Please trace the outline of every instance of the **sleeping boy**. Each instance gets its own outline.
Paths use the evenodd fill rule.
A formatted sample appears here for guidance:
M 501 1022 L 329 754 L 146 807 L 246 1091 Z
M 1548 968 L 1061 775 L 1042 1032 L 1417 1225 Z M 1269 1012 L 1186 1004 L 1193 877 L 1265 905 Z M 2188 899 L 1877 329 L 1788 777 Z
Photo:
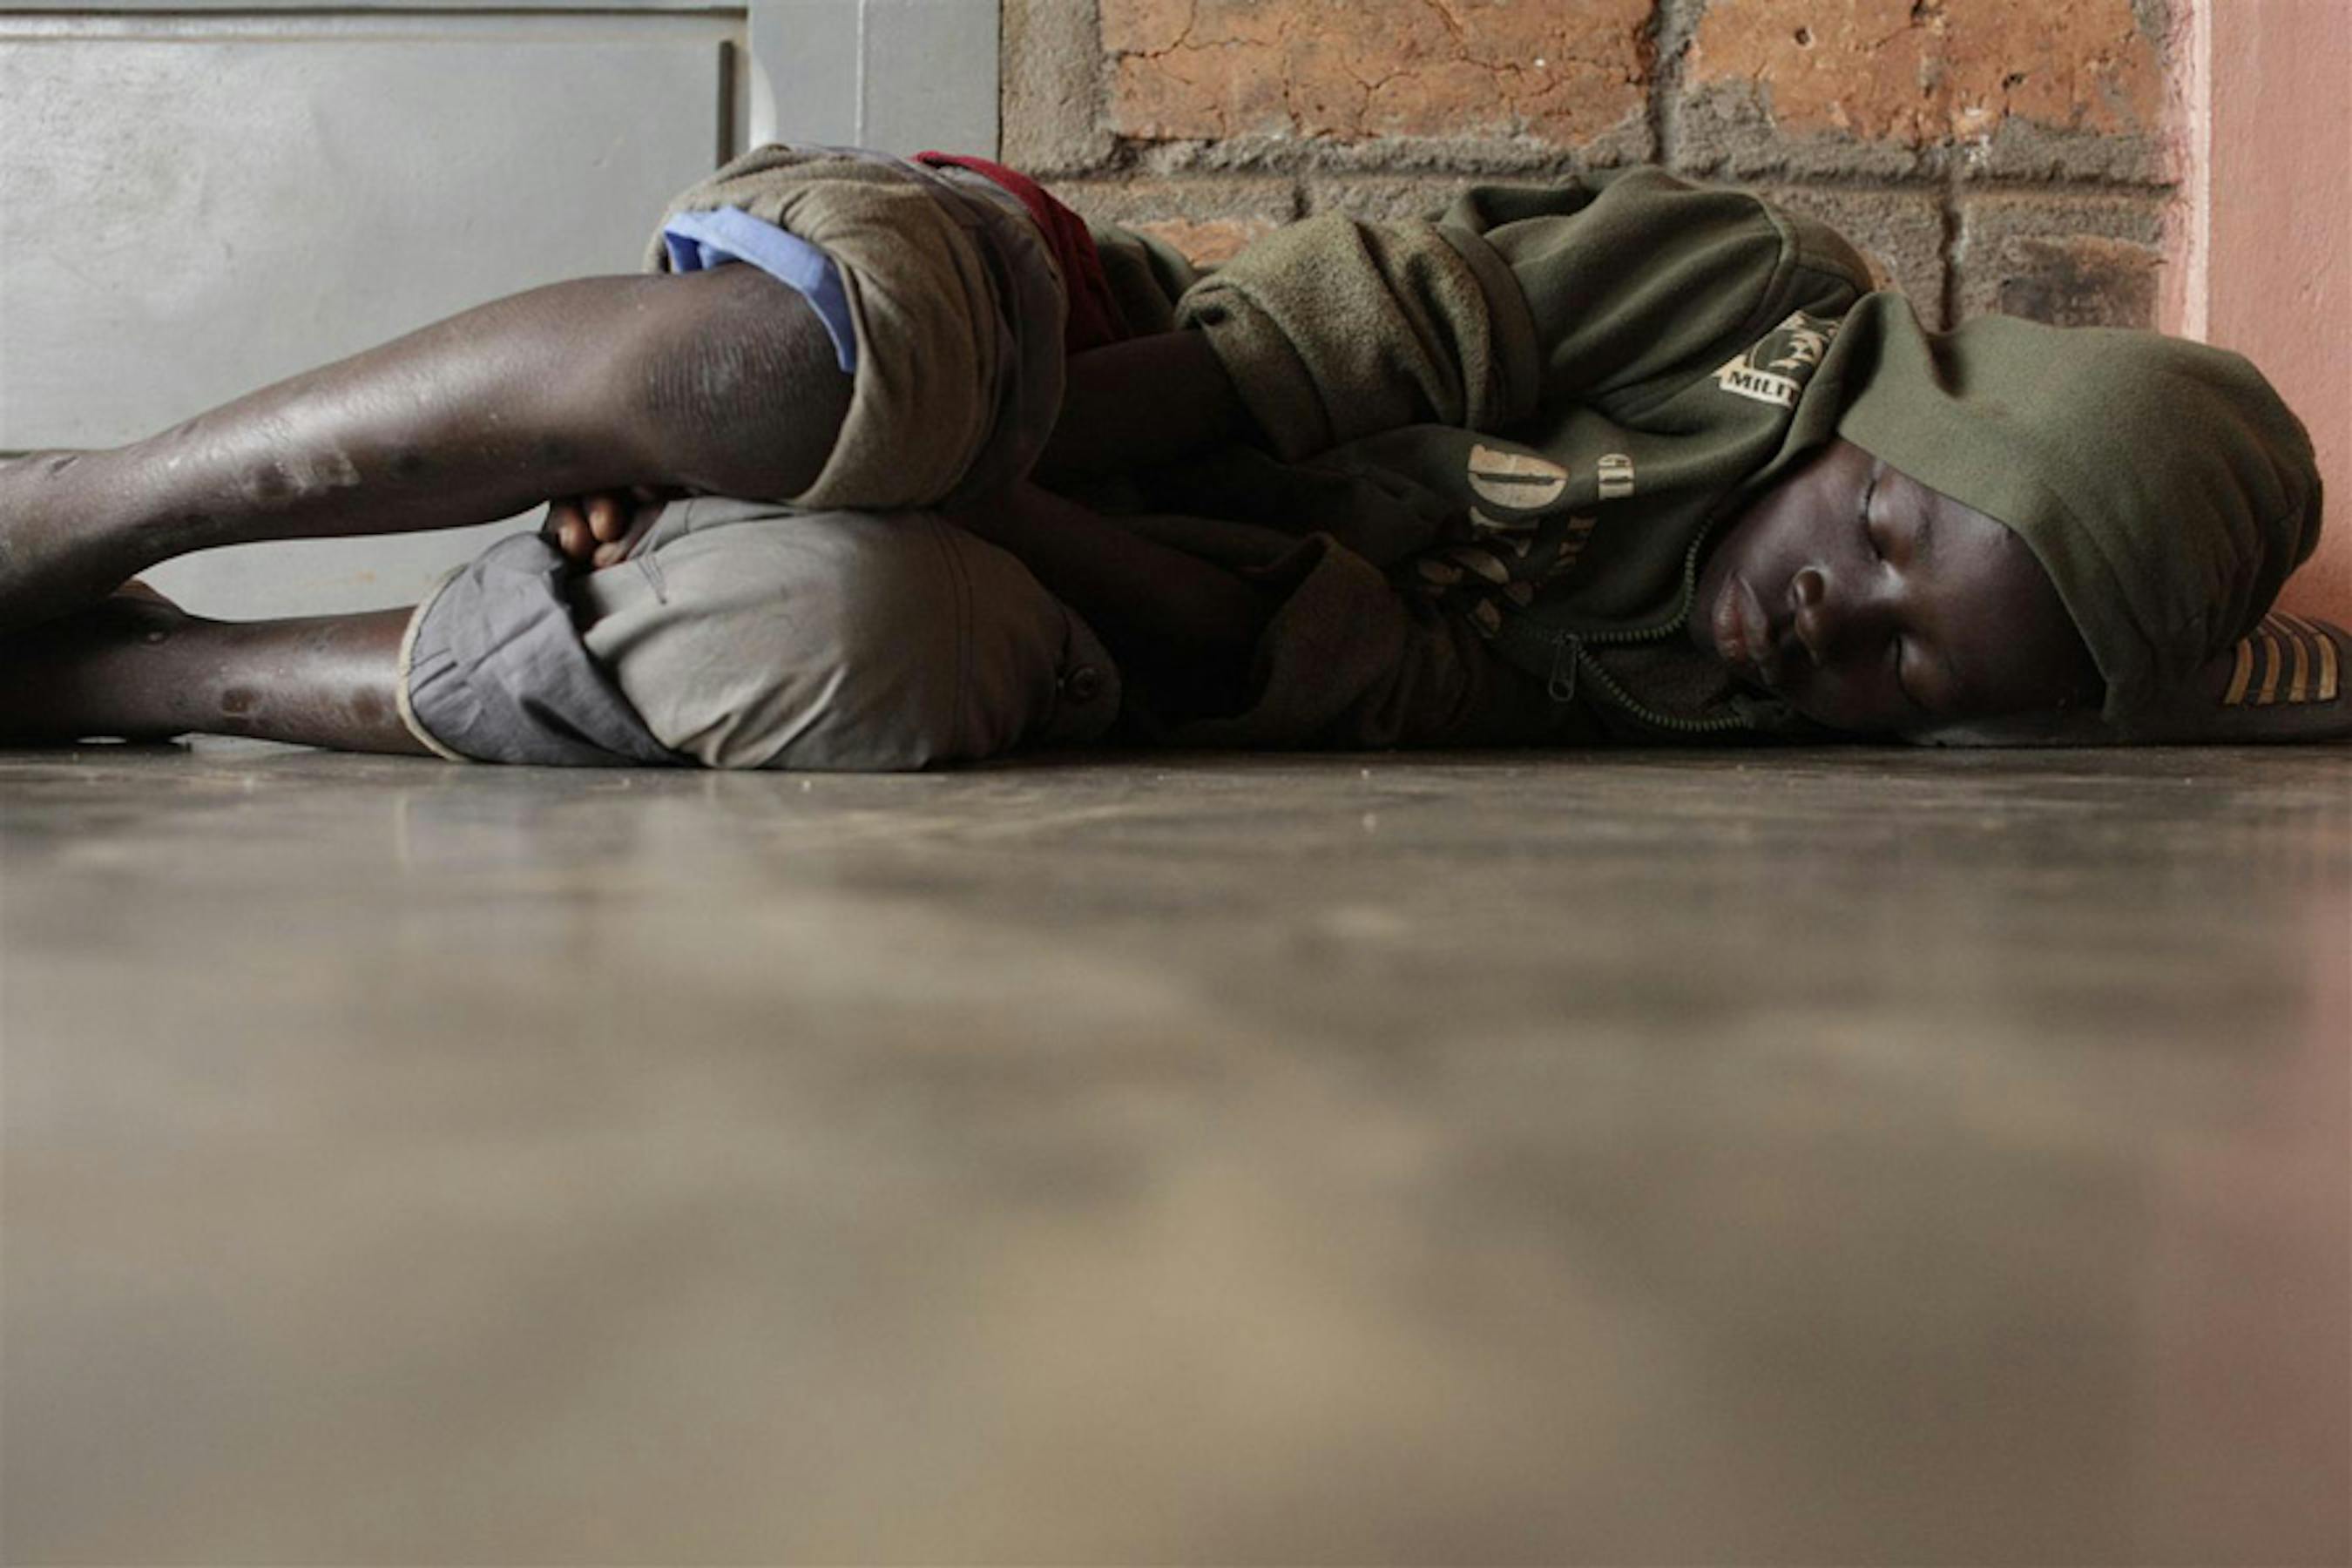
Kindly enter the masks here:
M 1640 168 L 1539 187 L 1475 186 L 1433 220 L 1378 225 L 1324 216 L 1276 233 L 1205 278 L 1146 237 L 1087 226 L 1024 177 L 978 160 L 763 147 L 680 196 L 656 235 L 647 277 L 580 279 L 495 302 L 109 452 L 37 454 L 0 470 L 0 737 L 224 733 L 480 762 L 886 770 L 1097 743 L 1381 748 L 1886 736 L 1957 741 L 2311 740 L 2352 736 L 2341 629 L 2268 611 L 2318 536 L 2322 490 L 2303 426 L 2242 358 L 2159 335 L 1985 319 L 1930 333 L 1835 233 L 1741 194 Z M 468 525 L 553 498 L 544 530 L 504 539 L 413 609 L 236 626 L 190 616 L 126 580 L 177 552 L 237 542 Z

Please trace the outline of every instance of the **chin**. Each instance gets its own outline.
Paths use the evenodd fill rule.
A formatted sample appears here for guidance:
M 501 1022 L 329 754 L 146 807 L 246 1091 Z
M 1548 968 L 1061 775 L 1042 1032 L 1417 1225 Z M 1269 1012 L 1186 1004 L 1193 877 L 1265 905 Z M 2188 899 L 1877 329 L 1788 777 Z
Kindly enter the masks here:
M 1777 694 L 1808 723 L 1841 736 L 1867 740 L 1888 740 L 1899 738 L 1906 729 L 1902 719 L 1837 713 L 1811 704 L 1801 696 L 1784 692 Z

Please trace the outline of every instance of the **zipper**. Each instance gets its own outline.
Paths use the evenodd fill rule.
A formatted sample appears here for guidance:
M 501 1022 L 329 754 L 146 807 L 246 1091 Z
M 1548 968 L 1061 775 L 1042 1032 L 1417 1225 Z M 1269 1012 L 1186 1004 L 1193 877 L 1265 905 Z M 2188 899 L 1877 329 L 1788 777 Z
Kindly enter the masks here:
M 1573 700 L 1580 681 L 1589 680 L 1612 704 L 1643 723 L 1676 734 L 1717 734 L 1756 728 L 1757 704 L 1739 698 L 1732 699 L 1733 713 L 1717 719 L 1692 720 L 1659 712 L 1636 700 L 1586 649 L 1597 646 L 1628 646 L 1663 639 L 1683 630 L 1693 612 L 1699 552 L 1724 514 L 1720 509 L 1702 528 L 1686 552 L 1677 613 L 1666 621 L 1646 627 L 1618 630 L 1560 631 L 1554 637 L 1547 693 L 1561 703 Z

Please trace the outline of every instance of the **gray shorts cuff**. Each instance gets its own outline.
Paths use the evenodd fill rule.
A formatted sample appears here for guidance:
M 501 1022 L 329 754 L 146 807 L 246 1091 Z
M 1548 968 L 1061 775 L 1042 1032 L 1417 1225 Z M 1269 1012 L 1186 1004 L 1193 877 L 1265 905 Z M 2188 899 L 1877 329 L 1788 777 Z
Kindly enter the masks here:
M 398 652 L 395 688 L 396 709 L 403 724 L 424 747 L 445 761 L 466 763 L 475 761 L 451 748 L 431 731 L 417 712 L 411 695 L 412 678 L 418 638 L 443 592 L 466 568 L 461 566 L 444 574 L 414 610 L 404 631 Z
M 508 536 L 446 580 L 413 618 L 404 641 L 399 701 L 411 731 L 438 754 L 484 762 L 570 766 L 674 764 L 686 761 L 661 745 L 582 644 L 564 585 L 572 569 L 560 551 L 535 533 Z

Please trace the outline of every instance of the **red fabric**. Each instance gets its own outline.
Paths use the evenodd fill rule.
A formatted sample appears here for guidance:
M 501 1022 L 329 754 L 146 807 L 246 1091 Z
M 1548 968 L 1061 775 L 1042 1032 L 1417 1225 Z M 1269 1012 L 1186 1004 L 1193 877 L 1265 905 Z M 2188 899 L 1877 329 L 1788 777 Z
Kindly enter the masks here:
M 1061 268 L 1069 294 L 1065 350 L 1071 354 L 1125 340 L 1131 335 L 1113 296 L 1095 243 L 1085 221 L 1025 175 L 986 159 L 934 152 L 917 153 L 916 162 L 931 166 L 950 165 L 971 171 L 993 182 L 1016 197 L 1029 212 Z

